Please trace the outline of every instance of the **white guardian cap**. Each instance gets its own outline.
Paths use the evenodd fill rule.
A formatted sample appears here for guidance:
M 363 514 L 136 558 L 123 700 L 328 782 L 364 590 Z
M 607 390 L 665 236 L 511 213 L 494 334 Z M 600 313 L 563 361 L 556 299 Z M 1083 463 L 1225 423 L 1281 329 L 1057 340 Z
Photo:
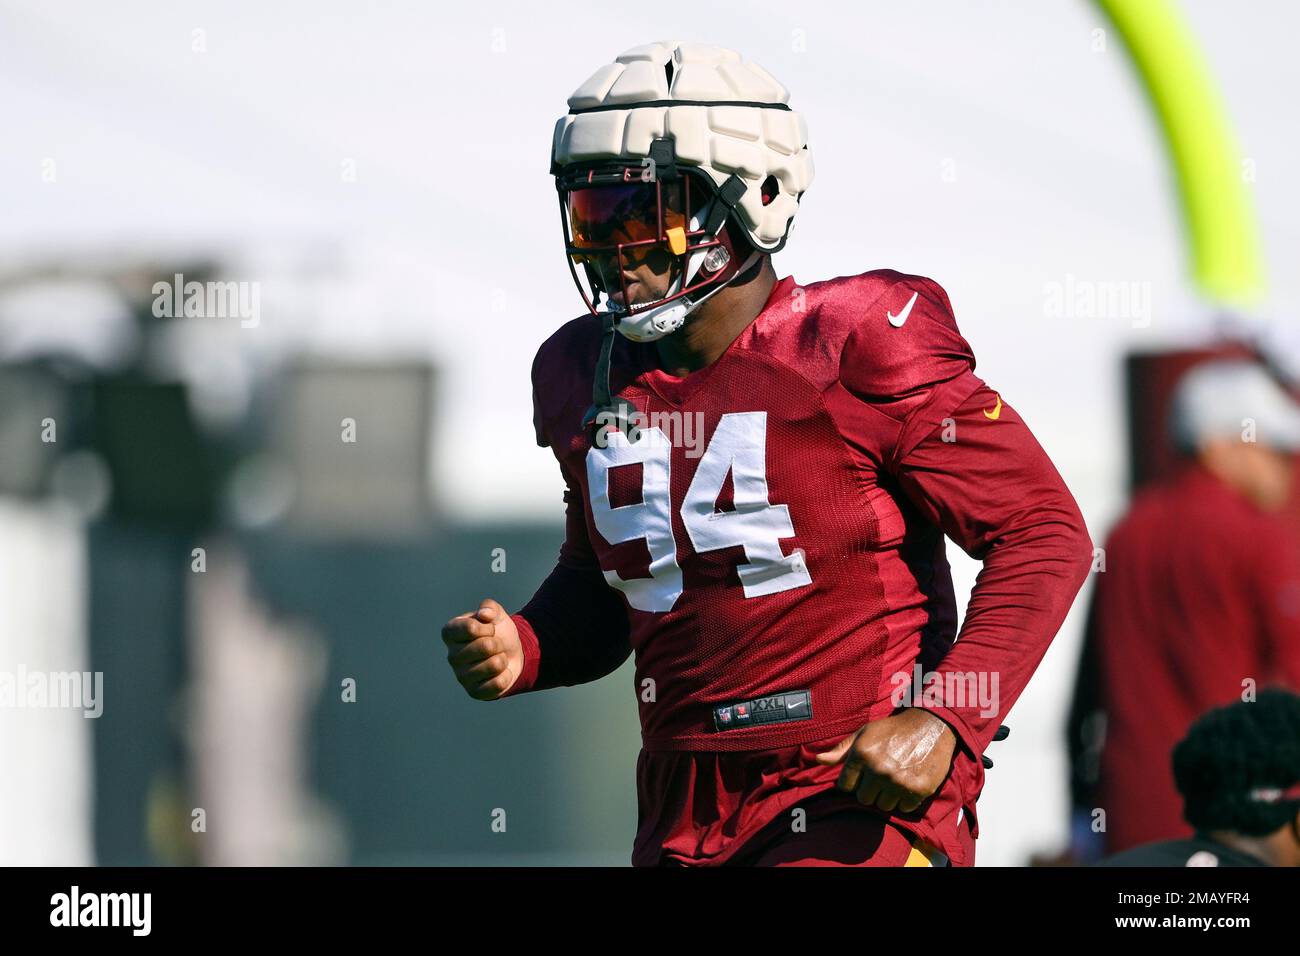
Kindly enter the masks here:
M 789 92 L 765 70 L 728 49 L 673 41 L 653 43 L 629 49 L 590 76 L 568 99 L 568 113 L 555 124 L 550 170 L 556 179 L 570 269 L 589 309 L 631 340 L 652 341 L 677 330 L 699 304 L 785 244 L 802 196 L 814 177 L 804 118 L 788 106 Z M 651 254 L 671 256 L 672 277 L 668 293 L 656 301 L 628 305 L 625 268 L 630 258 Z

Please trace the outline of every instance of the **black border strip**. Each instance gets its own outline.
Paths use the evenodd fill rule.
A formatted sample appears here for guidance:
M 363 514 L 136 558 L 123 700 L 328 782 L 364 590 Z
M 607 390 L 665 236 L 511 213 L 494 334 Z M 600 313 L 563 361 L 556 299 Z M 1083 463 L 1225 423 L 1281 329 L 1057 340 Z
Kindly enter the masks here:
M 729 106 L 791 111 L 791 106 L 783 103 L 767 103 L 747 101 L 716 101 L 674 100 L 673 99 L 626 103 L 608 104 L 569 110 L 569 115 L 577 115 L 605 111 L 680 106 L 702 106 L 706 107 Z

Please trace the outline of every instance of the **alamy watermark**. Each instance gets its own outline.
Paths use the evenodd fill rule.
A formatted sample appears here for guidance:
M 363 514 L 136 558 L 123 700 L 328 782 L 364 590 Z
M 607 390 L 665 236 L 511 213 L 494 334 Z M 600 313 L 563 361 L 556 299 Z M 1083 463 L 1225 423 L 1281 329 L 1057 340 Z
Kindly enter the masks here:
M 1152 321 L 1152 283 L 1144 281 L 1124 280 L 1117 281 L 1083 279 L 1067 273 L 1063 281 L 1049 281 L 1044 284 L 1044 315 L 1049 318 L 1120 320 L 1131 322 L 1133 328 L 1148 328 Z
M 50 925 L 54 927 L 90 927 L 95 928 L 110 927 L 129 928 L 134 936 L 148 936 L 151 931 L 151 909 L 152 895 L 148 892 L 82 892 L 78 885 L 72 885 L 68 892 L 53 894 L 50 899 Z
M 683 447 L 687 458 L 700 458 L 704 451 L 705 418 L 703 412 L 687 412 L 676 410 L 657 410 L 648 413 L 633 409 L 626 414 L 626 431 L 629 441 L 635 443 L 640 440 L 643 434 L 655 441 L 665 442 L 672 447 Z M 618 430 L 623 420 L 617 411 L 605 410 L 598 413 L 595 418 L 596 431 L 595 442 L 597 447 L 606 448 L 607 429 Z
M 938 706 L 956 709 L 978 707 L 980 717 L 993 718 L 999 714 L 999 674 L 995 671 L 965 672 L 924 672 L 918 662 L 911 672 L 898 671 L 889 679 L 893 687 L 890 698 L 895 707 Z
M 152 314 L 157 318 L 237 318 L 243 328 L 254 328 L 260 324 L 260 283 L 245 281 L 185 281 L 182 273 L 176 273 L 171 282 L 159 281 L 152 286 L 154 297 Z
M 60 672 L 30 671 L 20 664 L 17 671 L 0 671 L 0 708 L 23 709 L 82 709 L 84 718 L 99 718 L 103 710 L 103 672 Z

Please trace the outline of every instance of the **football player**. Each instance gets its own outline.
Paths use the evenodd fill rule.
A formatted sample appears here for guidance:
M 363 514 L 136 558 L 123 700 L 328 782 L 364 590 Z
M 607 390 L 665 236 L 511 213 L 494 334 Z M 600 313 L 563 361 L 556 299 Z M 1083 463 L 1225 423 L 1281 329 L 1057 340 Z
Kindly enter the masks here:
M 639 818 L 633 864 L 970 865 L 973 861 L 984 752 L 1036 668 L 1089 570 L 1092 547 L 1078 508 L 1052 464 L 1012 406 L 981 380 L 943 289 L 927 278 L 882 269 L 808 284 L 776 275 L 770 257 L 782 248 L 813 173 L 805 122 L 770 74 L 729 50 L 667 41 L 630 49 L 580 85 L 555 129 L 552 156 L 569 267 L 589 309 L 542 344 L 532 368 L 536 438 L 553 451 L 566 483 L 566 536 L 556 566 L 527 605 L 512 614 L 491 598 L 445 625 L 443 636 L 456 677 L 474 699 L 488 700 L 599 679 L 633 656 L 643 741 L 637 767 Z M 983 563 L 959 638 L 944 534 Z

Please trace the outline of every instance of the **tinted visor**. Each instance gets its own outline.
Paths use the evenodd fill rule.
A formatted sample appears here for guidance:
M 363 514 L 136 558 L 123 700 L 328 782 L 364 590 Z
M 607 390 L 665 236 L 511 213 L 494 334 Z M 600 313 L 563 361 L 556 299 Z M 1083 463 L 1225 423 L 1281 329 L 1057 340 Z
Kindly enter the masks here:
M 607 249 L 628 243 L 654 243 L 665 241 L 667 231 L 676 228 L 686 229 L 686 218 L 681 183 L 635 182 L 573 188 L 568 194 L 566 206 L 573 251 Z
M 565 235 L 568 266 L 581 295 L 594 315 L 611 310 L 635 313 L 696 291 L 721 265 L 704 270 L 697 265 L 702 281 L 686 280 L 692 256 L 722 245 L 719 239 L 709 235 L 702 226 L 690 229 L 691 220 L 707 216 L 713 198 L 707 177 L 680 174 L 647 182 L 640 179 L 645 170 L 621 162 L 578 166 L 557 173 L 558 197 Z

